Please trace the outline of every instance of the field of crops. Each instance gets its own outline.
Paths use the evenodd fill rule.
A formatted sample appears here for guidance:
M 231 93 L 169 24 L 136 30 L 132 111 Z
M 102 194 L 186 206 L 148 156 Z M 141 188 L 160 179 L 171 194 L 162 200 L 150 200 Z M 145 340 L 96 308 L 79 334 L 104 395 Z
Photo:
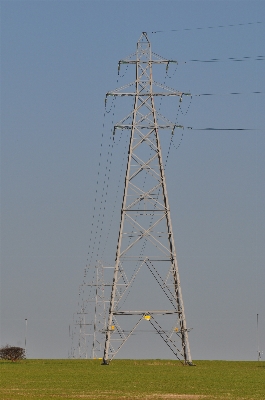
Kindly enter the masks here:
M 196 367 L 183 366 L 178 361 L 162 360 L 114 360 L 109 366 L 102 366 L 100 360 L 46 360 L 25 360 L 17 362 L 0 361 L 0 396 L 1 400 L 34 399 L 102 399 L 116 400 L 123 399 L 164 399 L 194 400 L 225 399 L 265 399 L 265 362 L 196 361 Z

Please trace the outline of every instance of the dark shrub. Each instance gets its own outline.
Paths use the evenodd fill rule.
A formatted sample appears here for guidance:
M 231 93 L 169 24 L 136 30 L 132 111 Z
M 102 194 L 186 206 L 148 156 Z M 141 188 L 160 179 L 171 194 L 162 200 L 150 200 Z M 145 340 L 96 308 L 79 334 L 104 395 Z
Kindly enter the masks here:
M 15 361 L 19 360 L 24 359 L 26 358 L 25 349 L 24 349 L 20 347 L 16 347 L 7 345 L 4 347 L 0 348 L 0 359 L 7 360 Z

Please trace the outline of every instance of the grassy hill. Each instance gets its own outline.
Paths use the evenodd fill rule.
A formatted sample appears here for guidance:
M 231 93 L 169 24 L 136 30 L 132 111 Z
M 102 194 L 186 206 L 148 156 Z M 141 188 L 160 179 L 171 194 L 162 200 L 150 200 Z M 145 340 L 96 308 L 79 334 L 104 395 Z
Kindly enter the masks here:
M 100 360 L 43 360 L 25 360 L 17 362 L 0 361 L 0 396 L 1 400 L 34 399 L 106 399 L 110 400 L 131 399 L 164 399 L 194 400 L 225 399 L 265 399 L 265 362 L 196 361 L 196 367 L 184 366 L 177 361 L 165 360 L 115 360 L 108 366 L 102 366 Z

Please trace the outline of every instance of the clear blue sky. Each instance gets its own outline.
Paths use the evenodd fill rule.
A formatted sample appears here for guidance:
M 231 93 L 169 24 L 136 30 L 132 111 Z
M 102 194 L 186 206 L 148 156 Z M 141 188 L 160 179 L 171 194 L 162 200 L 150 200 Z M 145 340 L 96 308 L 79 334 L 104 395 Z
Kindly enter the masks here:
M 211 93 L 215 96 L 194 96 L 187 115 L 180 116 L 179 123 L 196 128 L 251 128 L 251 131 L 213 131 L 185 130 L 181 146 L 171 152 L 166 171 L 180 275 L 188 326 L 194 328 L 190 334 L 190 344 L 193 359 L 235 359 L 252 360 L 257 358 L 256 315 L 260 315 L 260 347 L 265 351 L 265 111 L 265 1 L 125 1 L 1 1 L 1 291 L 1 344 L 24 345 L 26 317 L 28 321 L 27 348 L 29 358 L 66 358 L 70 349 L 68 327 L 77 308 L 79 286 L 82 282 L 89 249 L 104 110 L 105 92 L 117 88 L 117 62 L 135 51 L 136 43 L 142 31 L 147 31 L 154 51 L 164 57 L 181 61 L 177 71 L 167 83 L 177 89 L 195 94 Z M 114 157 L 113 184 L 109 193 L 109 208 L 106 219 L 107 230 L 117 190 L 115 180 L 125 150 L 118 146 Z M 112 239 L 107 246 L 108 263 L 114 262 L 119 213 L 116 211 Z M 113 120 L 128 112 L 120 102 Z M 133 82 L 134 70 L 128 70 L 123 82 Z M 210 60 L 214 58 L 221 60 L 214 63 L 195 62 L 190 60 Z M 134 351 L 128 342 L 128 357 L 133 357 Z M 117 211 L 122 199 L 117 198 Z M 111 124 L 111 114 L 105 122 Z M 156 80 L 165 79 L 162 73 Z M 231 57 L 245 61 L 231 61 Z

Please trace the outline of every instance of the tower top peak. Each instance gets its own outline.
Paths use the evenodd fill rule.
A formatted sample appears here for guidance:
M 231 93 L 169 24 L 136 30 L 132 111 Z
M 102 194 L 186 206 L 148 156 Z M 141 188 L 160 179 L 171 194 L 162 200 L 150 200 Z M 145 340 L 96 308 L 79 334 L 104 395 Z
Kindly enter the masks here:
M 138 41 L 138 43 L 141 43 L 145 42 L 150 43 L 149 38 L 148 40 L 147 32 L 142 32 L 142 33 Z

